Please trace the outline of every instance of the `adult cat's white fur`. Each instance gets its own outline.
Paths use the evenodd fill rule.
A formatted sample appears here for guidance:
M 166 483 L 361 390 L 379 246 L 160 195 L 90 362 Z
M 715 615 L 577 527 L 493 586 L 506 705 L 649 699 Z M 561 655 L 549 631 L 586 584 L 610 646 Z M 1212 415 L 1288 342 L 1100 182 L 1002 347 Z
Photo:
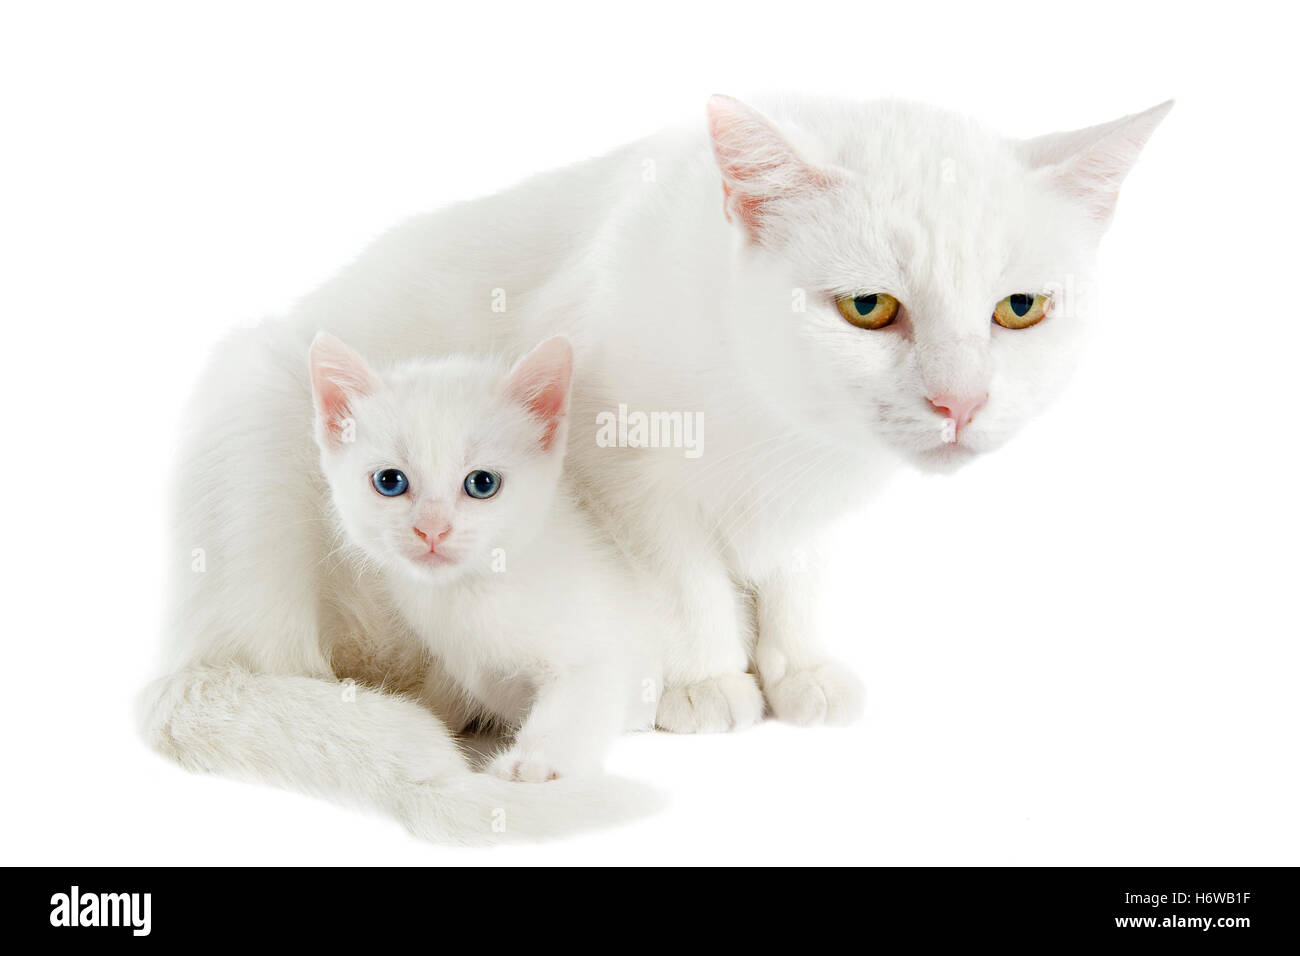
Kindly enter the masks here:
M 434 665 L 455 689 L 449 705 L 460 716 L 487 717 L 518 731 L 512 745 L 492 761 L 489 769 L 502 778 L 537 783 L 597 770 L 609 744 L 624 730 L 651 727 L 659 694 L 662 629 L 670 618 L 654 599 L 655 590 L 602 535 L 561 480 L 572 369 L 572 351 L 564 338 L 549 338 L 508 372 L 493 361 L 460 356 L 410 361 L 380 376 L 342 341 L 321 334 L 310 351 L 321 462 L 344 534 L 355 547 L 359 573 L 372 568 L 373 583 L 436 658 Z M 387 496 L 376 488 L 381 475 L 393 481 Z
M 283 320 L 240 333 L 223 346 L 200 386 L 181 474 L 176 561 L 179 572 L 169 631 L 173 661 L 147 723 L 155 744 L 191 766 L 247 772 L 404 811 L 459 773 L 431 715 L 387 692 L 365 689 L 366 725 L 336 703 L 338 675 L 412 694 L 423 693 L 423 661 L 392 635 L 391 621 L 336 568 L 311 430 L 311 397 L 302 357 L 317 329 L 327 329 L 379 360 L 460 352 L 514 356 L 550 335 L 563 332 L 577 349 L 566 469 L 573 484 L 670 597 L 674 612 L 657 723 L 672 730 L 719 730 L 753 723 L 767 704 L 777 717 L 801 723 L 849 720 L 861 705 L 860 684 L 822 651 L 809 623 L 818 530 L 869 492 L 900 459 L 944 470 L 998 446 L 1052 397 L 1066 377 L 1080 329 L 1089 319 L 1095 252 L 1125 173 L 1169 105 L 1083 131 L 1015 142 L 941 110 L 894 102 L 773 101 L 763 115 L 727 97 L 710 101 L 708 128 L 699 121 L 397 227 Z M 692 459 L 677 448 L 612 448 L 596 441 L 596 416 L 620 407 L 644 411 L 700 413 L 705 424 L 703 455 Z M 836 295 L 887 292 L 903 303 L 897 322 L 876 332 L 852 327 L 835 310 Z M 989 322 L 996 302 L 1021 291 L 1054 295 L 1054 313 L 1035 327 L 1014 332 Z M 960 432 L 931 400 L 952 395 L 984 403 Z M 524 788 L 540 801 L 551 786 Z M 199 548 L 205 571 L 189 570 Z

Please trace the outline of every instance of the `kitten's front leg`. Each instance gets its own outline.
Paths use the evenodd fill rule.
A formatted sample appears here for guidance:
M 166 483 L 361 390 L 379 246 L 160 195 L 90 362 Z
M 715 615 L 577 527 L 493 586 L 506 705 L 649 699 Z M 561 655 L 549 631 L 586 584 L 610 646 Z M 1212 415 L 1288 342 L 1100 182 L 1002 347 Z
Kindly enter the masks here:
M 455 680 L 441 661 L 435 659 L 429 663 L 417 698 L 446 724 L 454 732 L 458 733 L 467 729 L 475 718 L 486 712 L 483 707 L 460 682 Z
M 559 673 L 538 686 L 533 706 L 510 747 L 491 761 L 488 771 L 504 779 L 535 783 L 599 771 L 605 753 L 625 728 L 628 709 L 628 683 L 605 667 L 591 667 Z
M 863 708 L 865 689 L 859 680 L 849 669 L 828 657 L 815 637 L 814 613 L 818 575 L 809 567 L 782 567 L 765 576 L 755 587 L 758 632 L 754 656 L 765 696 L 774 716 L 781 720 L 800 725 L 826 724 L 841 725 L 851 723 L 859 717 Z

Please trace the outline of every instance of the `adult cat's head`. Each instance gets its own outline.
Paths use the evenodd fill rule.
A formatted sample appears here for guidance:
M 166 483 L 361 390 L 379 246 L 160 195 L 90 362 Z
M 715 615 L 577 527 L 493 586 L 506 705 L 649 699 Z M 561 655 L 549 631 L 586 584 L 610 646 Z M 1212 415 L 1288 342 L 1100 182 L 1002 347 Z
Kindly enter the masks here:
M 468 570 L 502 570 L 499 559 L 533 539 L 553 500 L 561 474 L 572 371 L 572 350 L 564 338 L 547 339 L 509 370 L 491 361 L 458 356 L 406 363 L 380 376 L 360 356 L 339 339 L 321 332 L 311 346 L 309 360 L 316 416 L 315 433 L 332 499 L 346 535 L 374 562 L 428 579 L 448 580 Z
M 709 128 L 723 183 L 723 213 L 737 231 L 740 254 L 728 312 L 740 357 L 776 405 L 851 442 L 871 432 L 925 467 L 950 468 L 999 445 L 1053 397 L 1068 376 L 1082 327 L 1090 315 L 1096 246 L 1112 215 L 1120 184 L 1170 103 L 1097 127 L 1025 141 L 1008 140 L 958 116 L 908 103 L 786 103 L 772 108 L 770 119 L 736 100 L 719 96 L 709 101 Z

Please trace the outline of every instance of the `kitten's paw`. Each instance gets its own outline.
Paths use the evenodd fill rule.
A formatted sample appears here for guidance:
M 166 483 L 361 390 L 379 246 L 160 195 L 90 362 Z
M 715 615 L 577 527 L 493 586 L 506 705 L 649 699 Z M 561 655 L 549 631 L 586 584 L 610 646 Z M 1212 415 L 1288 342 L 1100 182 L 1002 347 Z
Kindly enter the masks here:
M 515 746 L 493 759 L 487 768 L 488 772 L 505 780 L 532 783 L 540 783 L 558 779 L 561 775 L 559 769 L 540 752 L 525 752 Z
M 779 680 L 766 688 L 766 698 L 774 716 L 780 720 L 802 726 L 818 724 L 846 725 L 860 718 L 864 706 L 865 688 L 855 675 L 837 662 L 825 662 L 812 667 L 790 671 Z
M 759 722 L 763 716 L 764 702 L 755 677 L 745 672 L 712 678 L 690 684 L 665 688 L 657 709 L 656 724 L 660 729 L 677 733 L 709 733 L 743 729 Z

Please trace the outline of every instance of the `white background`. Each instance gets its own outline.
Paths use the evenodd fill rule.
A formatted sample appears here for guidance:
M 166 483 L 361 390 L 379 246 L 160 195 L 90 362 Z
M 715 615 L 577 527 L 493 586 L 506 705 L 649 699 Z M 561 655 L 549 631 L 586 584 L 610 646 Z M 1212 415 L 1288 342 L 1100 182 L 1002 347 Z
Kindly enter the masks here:
M 1297 748 L 1297 312 L 1291 286 L 1298 255 L 1294 29 L 1241 2 L 1209 19 L 1192 5 L 765 3 L 734 4 L 282 4 L 6 4 L 0 23 L 3 474 L 3 862 L 56 864 L 437 863 L 874 863 L 1299 864 Z M 859 96 L 901 95 L 966 111 L 1015 136 L 1085 125 L 1179 98 L 1128 182 L 1104 250 L 1103 319 L 1072 390 L 1004 450 L 947 479 L 908 474 L 845 526 L 824 617 L 830 640 L 869 683 L 867 719 L 847 731 L 767 726 L 729 736 L 626 738 L 611 769 L 655 782 L 672 795 L 671 809 L 639 825 L 546 846 L 462 852 L 417 843 L 395 824 L 264 787 L 188 775 L 149 753 L 135 737 L 131 700 L 156 663 L 161 598 L 163 505 L 181 406 L 211 345 L 228 327 L 285 309 L 395 220 L 600 151 L 701 111 L 707 95 L 787 88 Z

